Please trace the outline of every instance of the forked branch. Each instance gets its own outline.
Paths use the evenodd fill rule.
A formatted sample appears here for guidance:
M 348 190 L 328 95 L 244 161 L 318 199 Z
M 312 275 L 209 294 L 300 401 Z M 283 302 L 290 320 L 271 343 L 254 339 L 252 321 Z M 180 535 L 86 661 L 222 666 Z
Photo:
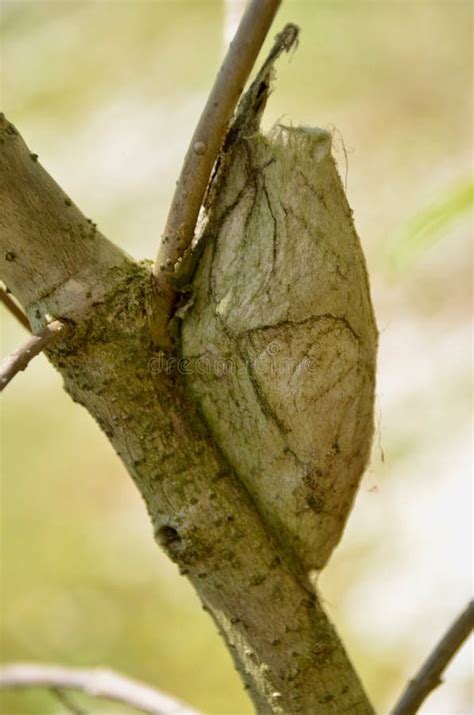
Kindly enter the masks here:
M 442 683 L 441 676 L 446 667 L 474 628 L 474 601 L 471 601 L 450 627 L 444 636 L 436 646 L 413 680 L 411 680 L 407 688 L 395 706 L 391 715 L 412 715 L 418 711 L 422 703 L 436 687 Z
M 373 709 L 339 639 L 310 586 L 287 563 L 245 488 L 232 472 L 217 443 L 212 439 L 179 370 L 154 372 L 149 361 L 157 359 L 149 329 L 150 276 L 146 266 L 134 262 L 96 230 L 92 238 L 86 217 L 32 156 L 15 127 L 0 117 L 0 189 L 2 200 L 0 265 L 3 279 L 21 305 L 48 322 L 48 315 L 60 316 L 67 325 L 76 324 L 68 349 L 51 357 L 63 377 L 69 395 L 84 406 L 102 426 L 146 501 L 157 540 L 190 580 L 221 631 L 259 712 L 373 715 Z M 8 250 L 16 256 L 16 261 L 4 258 Z
M 154 268 L 154 274 L 157 284 L 158 293 L 157 312 L 160 321 L 156 328 L 156 341 L 163 347 L 169 347 L 169 338 L 167 334 L 167 323 L 173 308 L 175 293 L 172 283 L 172 274 L 177 261 L 191 244 L 199 213 L 214 163 L 224 140 L 228 125 L 258 54 L 280 4 L 282 0 L 251 0 L 245 12 L 214 83 L 190 143 L 175 190 Z
M 73 690 L 80 691 L 92 697 L 110 700 L 126 705 L 149 715 L 199 715 L 197 711 L 177 700 L 135 680 L 130 679 L 110 670 L 102 669 L 92 669 L 92 670 L 54 665 L 47 665 L 32 663 L 14 663 L 3 666 L 0 670 L 0 689 L 18 689 L 43 687 L 54 690 Z

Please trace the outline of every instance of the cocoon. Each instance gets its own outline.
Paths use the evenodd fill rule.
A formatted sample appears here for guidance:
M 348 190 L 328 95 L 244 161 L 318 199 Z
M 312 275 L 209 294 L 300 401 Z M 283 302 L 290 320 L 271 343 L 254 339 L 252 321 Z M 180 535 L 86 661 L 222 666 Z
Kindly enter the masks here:
M 321 570 L 340 538 L 359 482 L 368 460 L 372 441 L 377 334 L 364 257 L 338 172 L 331 151 L 331 135 L 324 130 L 278 126 L 267 137 L 257 132 L 237 140 L 225 154 L 208 197 L 207 216 L 198 244 L 202 250 L 192 281 L 193 299 L 183 316 L 181 329 L 182 353 L 189 360 L 188 379 L 190 388 L 217 443 L 252 497 L 266 523 L 300 569 Z

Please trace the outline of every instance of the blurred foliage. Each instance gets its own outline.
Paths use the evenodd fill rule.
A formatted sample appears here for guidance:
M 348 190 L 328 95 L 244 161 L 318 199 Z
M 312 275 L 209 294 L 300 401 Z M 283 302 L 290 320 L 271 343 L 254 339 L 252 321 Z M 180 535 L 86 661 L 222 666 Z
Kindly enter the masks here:
M 277 64 L 277 81 L 263 120 L 266 127 L 278 120 L 337 129 L 333 147 L 343 175 L 348 174 L 348 194 L 366 253 L 380 332 L 377 432 L 373 456 L 344 539 L 320 580 L 321 595 L 378 709 L 383 714 L 470 592 L 469 429 L 471 227 L 467 217 L 467 195 L 458 178 L 472 175 L 472 5 L 469 0 L 408 3 L 403 0 L 287 0 L 280 9 L 275 32 L 288 20 L 302 28 L 299 50 Z M 144 506 L 114 452 L 91 418 L 61 391 L 61 380 L 41 356 L 2 395 L 2 535 L 1 659 L 33 659 L 89 666 L 104 664 L 155 685 L 214 715 L 246 715 L 252 711 L 229 656 L 190 587 L 154 545 Z M 107 235 L 136 257 L 153 257 L 187 143 L 223 53 L 223 34 L 229 4 L 216 0 L 2 0 L 1 106 L 54 177 Z M 422 712 L 435 714 L 471 712 L 468 657 L 461 655 Z M 6 715 L 48 715 L 65 711 L 48 693 L 3 695 L 1 710 Z M 24 341 L 23 330 L 2 312 L 2 355 Z M 406 268 L 388 285 L 390 236 Z M 88 705 L 90 712 L 118 712 L 117 705 Z
M 391 260 L 396 269 L 403 269 L 422 251 L 435 241 L 448 234 L 451 224 L 468 214 L 472 214 L 472 210 L 474 206 L 474 184 L 470 179 L 461 182 L 447 189 L 435 200 L 409 220 L 399 231 L 393 241 L 390 253 Z

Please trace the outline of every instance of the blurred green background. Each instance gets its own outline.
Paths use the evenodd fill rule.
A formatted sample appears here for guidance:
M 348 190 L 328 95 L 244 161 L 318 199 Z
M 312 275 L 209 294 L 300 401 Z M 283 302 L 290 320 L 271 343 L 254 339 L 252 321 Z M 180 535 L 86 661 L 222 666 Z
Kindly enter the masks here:
M 267 129 L 277 120 L 332 128 L 334 148 L 366 253 L 381 336 L 377 404 L 377 434 L 372 458 L 343 541 L 320 580 L 322 597 L 379 712 L 386 714 L 398 693 L 471 592 L 471 435 L 470 430 L 472 167 L 472 4 L 468 1 L 284 1 L 272 34 L 292 20 L 303 30 L 297 52 L 278 61 L 278 78 L 264 120 Z M 144 506 L 113 450 L 85 411 L 69 401 L 53 368 L 41 356 L 6 390 L 2 400 L 2 517 L 1 658 L 52 661 L 84 666 L 107 665 L 144 680 L 214 715 L 245 715 L 252 710 L 225 649 L 189 585 L 155 547 Z M 154 256 L 180 164 L 200 110 L 244 3 L 194 0 L 79 1 L 2 0 L 1 107 L 51 174 L 106 234 L 137 258 Z M 423 714 L 472 713 L 469 648 L 464 649 L 447 672 L 446 681 L 423 706 Z M 3 695 L 1 715 L 60 714 L 65 709 L 46 692 Z M 25 338 L 25 332 L 2 310 L 2 355 L 14 350 Z M 125 712 L 116 706 L 76 697 L 93 713 Z

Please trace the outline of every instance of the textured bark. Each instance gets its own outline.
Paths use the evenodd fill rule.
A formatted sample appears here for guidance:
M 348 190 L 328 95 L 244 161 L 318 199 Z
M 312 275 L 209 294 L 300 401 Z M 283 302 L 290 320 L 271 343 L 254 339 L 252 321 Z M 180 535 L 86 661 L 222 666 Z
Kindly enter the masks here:
M 36 330 L 55 317 L 71 324 L 67 337 L 48 351 L 48 357 L 62 374 L 65 388 L 74 400 L 84 405 L 106 433 L 144 497 L 157 540 L 189 578 L 224 638 L 260 713 L 372 713 L 372 708 L 339 640 L 305 577 L 284 549 L 285 538 L 278 542 L 242 481 L 236 475 L 190 391 L 188 378 L 173 360 L 163 364 L 164 355 L 154 350 L 151 328 L 155 298 L 150 266 L 136 263 L 101 236 L 34 159 L 12 125 L 3 120 L 0 133 L 1 261 L 2 278 L 24 307 Z
M 81 315 L 89 310 L 95 301 L 101 301 L 107 288 L 104 278 L 110 269 L 123 263 L 125 256 L 121 250 L 97 232 L 96 225 L 84 216 L 41 166 L 36 154 L 30 153 L 14 126 L 0 114 L 0 146 L 2 153 L 0 230 L 1 234 L 1 278 L 23 306 L 35 331 L 54 318 Z

